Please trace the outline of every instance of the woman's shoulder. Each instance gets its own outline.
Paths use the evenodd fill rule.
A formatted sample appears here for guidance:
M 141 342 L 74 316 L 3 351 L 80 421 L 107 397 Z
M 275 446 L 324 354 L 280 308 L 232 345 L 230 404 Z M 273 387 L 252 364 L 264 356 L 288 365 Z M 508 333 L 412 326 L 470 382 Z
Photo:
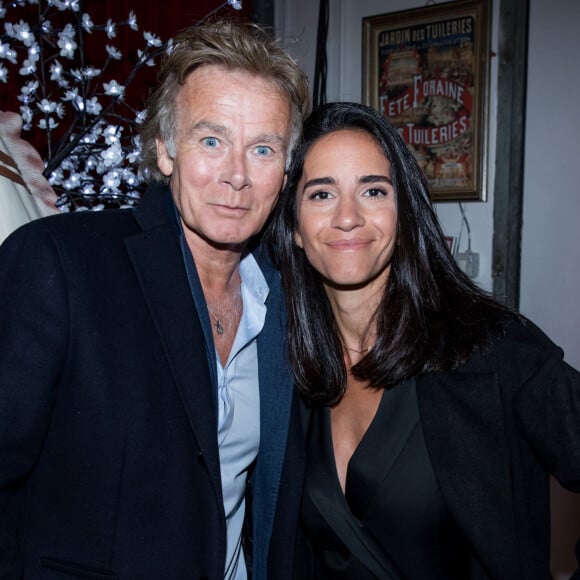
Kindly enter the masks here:
M 551 347 L 555 348 L 554 344 L 544 331 L 531 320 L 524 315 L 514 312 L 507 311 L 501 313 L 496 322 L 497 333 L 497 337 L 495 342 L 497 347 L 502 350 L 509 348 L 513 348 L 519 350 L 533 349 Z
M 563 358 L 563 351 L 547 336 L 545 332 L 532 321 L 524 316 L 516 313 L 504 312 L 498 319 L 496 328 L 497 332 L 486 356 L 494 359 L 500 368 L 506 368 L 523 375 L 530 373 L 541 366 L 550 358 Z

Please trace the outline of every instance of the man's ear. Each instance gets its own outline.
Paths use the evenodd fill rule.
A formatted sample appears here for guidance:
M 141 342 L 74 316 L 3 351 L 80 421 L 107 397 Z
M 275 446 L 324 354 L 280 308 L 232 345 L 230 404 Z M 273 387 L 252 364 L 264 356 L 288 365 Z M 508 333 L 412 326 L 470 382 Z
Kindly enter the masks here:
M 165 143 L 158 138 L 156 138 L 157 158 L 157 164 L 159 169 L 164 176 L 169 177 L 173 174 L 173 166 L 174 162 L 172 157 L 170 156 Z

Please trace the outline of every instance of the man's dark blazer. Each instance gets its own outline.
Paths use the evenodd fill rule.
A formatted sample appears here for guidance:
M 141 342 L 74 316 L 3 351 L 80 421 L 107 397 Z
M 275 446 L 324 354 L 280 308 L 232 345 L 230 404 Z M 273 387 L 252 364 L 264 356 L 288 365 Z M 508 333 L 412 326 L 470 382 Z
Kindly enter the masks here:
M 28 224 L 12 235 L 0 248 L 0 496 L 0 578 L 199 579 L 223 579 L 226 537 L 220 477 L 215 399 L 203 334 L 184 266 L 176 220 L 168 191 L 158 185 L 150 187 L 136 210 L 110 210 L 51 217 Z M 258 459 L 252 474 L 253 560 L 254 579 L 283 578 L 290 574 L 295 523 L 301 483 L 302 453 L 299 419 L 290 419 L 297 411 L 285 349 L 283 299 L 276 273 L 263 260 L 260 264 L 270 287 L 265 326 L 258 338 L 261 432 Z
M 454 371 L 423 374 L 416 379 L 417 400 L 421 425 L 433 470 L 446 505 L 470 550 L 470 580 L 544 580 L 551 578 L 549 569 L 550 551 L 549 473 L 553 473 L 565 487 L 580 493 L 580 374 L 562 361 L 562 352 L 532 323 L 519 321 L 514 318 L 506 322 L 505 335 L 485 355 L 475 354 L 466 364 Z M 397 554 L 385 555 L 360 542 L 361 532 L 356 527 L 336 524 L 337 506 L 327 501 L 321 489 L 313 496 L 316 507 L 342 541 L 348 551 L 379 578 L 399 578 L 396 572 L 390 575 Z M 319 580 L 320 573 L 315 572 L 308 540 L 301 537 L 295 578 Z M 371 513 L 373 505 L 370 499 L 364 513 Z M 368 497 L 379 495 L 375 489 Z

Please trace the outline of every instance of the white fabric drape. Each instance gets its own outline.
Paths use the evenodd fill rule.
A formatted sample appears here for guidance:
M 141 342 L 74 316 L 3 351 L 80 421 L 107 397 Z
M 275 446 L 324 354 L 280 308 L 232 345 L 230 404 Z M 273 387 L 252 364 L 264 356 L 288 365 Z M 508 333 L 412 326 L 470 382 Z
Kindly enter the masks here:
M 55 206 L 56 196 L 51 187 L 42 174 L 44 164 L 38 153 L 30 143 L 21 139 L 20 134 L 22 123 L 21 117 L 15 113 L 0 111 L 0 243 L 13 231 L 22 225 L 34 219 L 59 212 Z

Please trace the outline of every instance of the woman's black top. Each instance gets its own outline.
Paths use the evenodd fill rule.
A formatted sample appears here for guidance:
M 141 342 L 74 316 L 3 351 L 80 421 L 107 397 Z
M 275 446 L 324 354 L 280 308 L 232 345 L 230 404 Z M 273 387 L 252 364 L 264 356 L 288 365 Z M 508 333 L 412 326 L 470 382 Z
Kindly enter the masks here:
M 313 410 L 308 440 L 307 472 L 301 517 L 310 577 L 317 580 L 332 579 L 364 580 L 376 578 L 448 580 L 468 577 L 468 552 L 447 510 L 432 469 L 420 424 L 414 379 L 408 380 L 389 390 L 385 390 L 375 417 L 348 464 L 345 495 L 340 487 L 333 452 L 329 409 L 324 407 Z

